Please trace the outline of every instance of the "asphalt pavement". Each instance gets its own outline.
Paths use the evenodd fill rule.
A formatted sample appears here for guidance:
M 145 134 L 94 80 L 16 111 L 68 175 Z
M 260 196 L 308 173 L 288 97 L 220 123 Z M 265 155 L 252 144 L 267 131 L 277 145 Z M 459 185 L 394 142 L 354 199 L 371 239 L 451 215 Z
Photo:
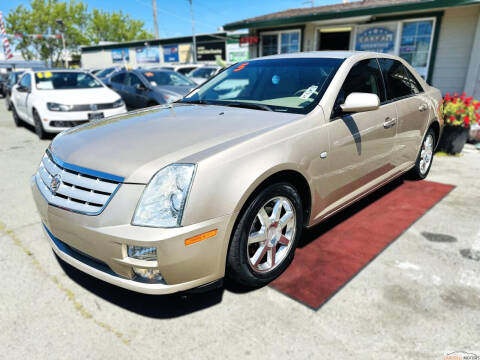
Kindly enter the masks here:
M 468 145 L 460 157 L 436 157 L 428 180 L 457 185 L 454 190 L 422 217 L 316 312 L 269 287 L 247 292 L 229 283 L 224 288 L 206 294 L 185 296 L 147 296 L 120 289 L 85 275 L 56 258 L 44 237 L 30 192 L 30 181 L 50 140 L 40 141 L 30 127 L 15 127 L 11 114 L 0 99 L 0 275 L 0 359 L 205 359 L 330 359 L 443 359 L 446 354 L 459 350 L 480 354 L 480 223 L 480 152 Z

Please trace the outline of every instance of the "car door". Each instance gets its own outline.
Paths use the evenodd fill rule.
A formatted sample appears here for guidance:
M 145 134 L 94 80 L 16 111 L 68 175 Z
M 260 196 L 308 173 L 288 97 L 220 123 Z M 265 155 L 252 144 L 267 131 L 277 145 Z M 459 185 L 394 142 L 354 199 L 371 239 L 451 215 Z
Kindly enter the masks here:
M 126 72 L 121 72 L 114 75 L 110 78 L 107 86 L 108 86 L 119 94 L 126 103 L 125 96 L 125 92 L 124 85 L 126 78 Z
M 427 99 L 422 87 L 411 72 L 399 61 L 394 59 L 382 58 L 379 61 L 385 81 L 388 100 L 394 103 L 396 107 L 398 115 L 397 134 L 395 141 L 392 161 L 395 166 L 401 169 L 410 166 L 415 160 L 429 120 L 430 113 Z
M 17 112 L 21 118 L 28 121 L 29 119 L 27 112 L 27 101 L 29 96 L 31 92 L 31 73 L 27 73 L 22 76 L 15 92 L 15 106 Z
M 132 72 L 128 72 L 125 84 L 126 96 L 127 101 L 126 102 L 128 107 L 135 108 L 141 108 L 146 107 L 148 100 L 146 93 L 147 89 L 138 88 L 138 86 L 145 86 L 137 75 Z
M 387 102 L 384 85 L 378 62 L 375 58 L 358 61 L 350 70 L 337 96 L 330 120 L 327 126 L 329 134 L 329 151 L 328 155 L 330 172 L 320 186 L 326 187 L 328 196 L 325 200 L 323 214 L 328 214 L 347 203 L 388 177 L 393 168 L 391 158 L 396 130 L 396 112 L 395 105 Z M 373 93 L 379 97 L 380 105 L 378 109 L 370 111 L 355 113 L 343 113 L 340 107 L 344 102 L 348 95 L 354 92 Z

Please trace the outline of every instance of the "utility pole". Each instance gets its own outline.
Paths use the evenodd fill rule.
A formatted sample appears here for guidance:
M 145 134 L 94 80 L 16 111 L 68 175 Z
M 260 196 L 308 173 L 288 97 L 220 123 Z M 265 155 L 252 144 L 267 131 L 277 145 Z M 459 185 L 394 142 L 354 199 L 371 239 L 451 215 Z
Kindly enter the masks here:
M 192 32 L 193 46 L 192 51 L 193 63 L 195 63 L 197 62 L 196 55 L 196 43 L 195 30 L 194 23 L 195 25 L 193 7 L 192 0 L 188 0 L 190 5 L 191 18 L 192 24 Z
M 157 4 L 156 0 L 152 0 L 153 15 L 154 25 L 155 36 L 157 40 L 159 37 L 158 23 L 157 12 Z
M 68 68 L 68 57 L 66 51 L 66 45 L 64 33 L 65 33 L 65 25 L 62 19 L 56 19 L 56 23 L 60 26 L 61 30 L 61 34 L 63 49 L 64 65 L 67 70 Z

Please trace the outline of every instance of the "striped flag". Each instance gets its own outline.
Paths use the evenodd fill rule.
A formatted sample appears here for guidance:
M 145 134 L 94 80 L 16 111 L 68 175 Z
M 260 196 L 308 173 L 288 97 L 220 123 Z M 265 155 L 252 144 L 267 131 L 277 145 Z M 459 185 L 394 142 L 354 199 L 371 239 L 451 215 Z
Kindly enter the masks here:
M 3 15 L 1 11 L 0 12 L 0 36 L 3 37 L 3 41 L 2 39 L 5 56 L 5 57 L 7 60 L 13 57 L 13 55 L 10 48 L 10 44 L 8 38 L 7 39 L 5 28 L 3 19 Z

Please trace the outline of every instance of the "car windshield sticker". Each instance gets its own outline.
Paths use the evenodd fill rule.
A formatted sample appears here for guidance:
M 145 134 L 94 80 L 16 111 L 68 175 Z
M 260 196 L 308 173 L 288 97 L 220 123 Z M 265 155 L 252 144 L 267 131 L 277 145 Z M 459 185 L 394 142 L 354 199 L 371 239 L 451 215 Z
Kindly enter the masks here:
M 38 73 L 36 74 L 39 79 L 42 79 L 43 77 L 43 73 Z
M 50 90 L 54 89 L 53 84 L 51 80 L 47 80 L 47 81 L 44 80 L 37 83 L 37 88 L 41 90 Z
M 151 72 L 147 72 L 143 74 L 148 77 L 153 77 L 154 75 L 155 74 Z
M 235 70 L 234 68 L 234 72 L 240 71 L 244 69 L 248 64 L 248 61 L 247 63 L 243 63 L 239 65 Z
M 302 99 L 306 99 L 310 98 L 313 93 L 318 89 L 318 86 L 314 85 L 313 85 L 306 89 L 300 97 Z
M 276 74 L 272 76 L 272 83 L 275 85 L 279 84 L 280 80 L 280 79 L 279 75 Z

